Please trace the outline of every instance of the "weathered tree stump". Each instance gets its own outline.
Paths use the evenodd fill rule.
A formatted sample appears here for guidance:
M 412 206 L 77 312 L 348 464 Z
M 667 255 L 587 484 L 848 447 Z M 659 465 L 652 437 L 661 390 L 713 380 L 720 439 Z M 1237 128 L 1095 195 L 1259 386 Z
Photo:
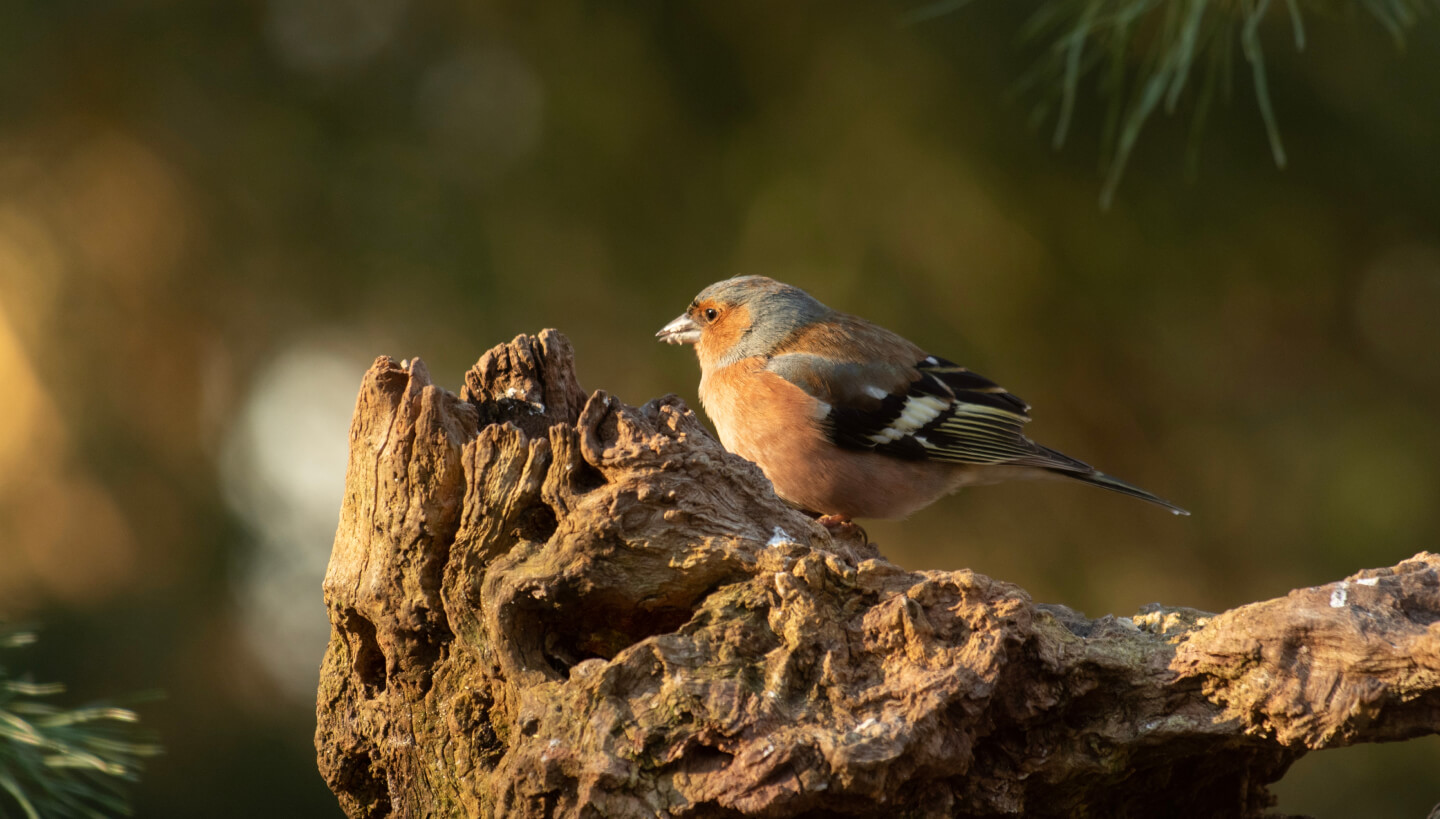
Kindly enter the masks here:
M 757 467 L 726 452 L 673 395 L 631 408 L 600 391 L 586 397 L 574 377 L 568 340 L 547 330 L 490 350 L 468 374 L 460 397 L 433 386 L 422 363 L 379 358 L 364 378 L 352 426 L 345 502 L 324 587 L 333 632 L 321 671 L 316 742 L 321 771 L 349 817 L 548 816 L 962 816 L 1251 817 L 1272 803 L 1266 788 L 1307 750 L 1412 737 L 1440 729 L 1440 556 L 1431 554 L 1217 615 L 1157 606 L 1127 618 L 1088 619 L 1064 607 L 1037 604 L 1019 587 L 970 572 L 905 572 L 859 541 L 841 540 L 779 501 Z

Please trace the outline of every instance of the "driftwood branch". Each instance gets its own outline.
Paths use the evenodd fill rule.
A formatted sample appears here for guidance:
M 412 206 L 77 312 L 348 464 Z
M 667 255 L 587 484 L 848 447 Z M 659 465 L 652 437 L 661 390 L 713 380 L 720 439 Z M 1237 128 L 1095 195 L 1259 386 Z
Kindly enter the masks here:
M 1266 787 L 1308 750 L 1412 737 L 1440 730 L 1440 556 L 1423 553 L 1404 563 L 1219 614 L 1155 606 L 1132 617 L 1089 619 L 1061 606 L 1035 604 L 1019 587 L 970 572 L 905 572 L 860 541 L 841 540 L 779 501 L 756 467 L 727 453 L 673 395 L 636 408 L 578 387 L 566 338 L 548 331 L 496 347 L 469 372 L 460 397 L 433 386 L 422 363 L 379 358 L 364 378 L 352 426 L 346 496 L 324 589 L 333 632 L 321 671 L 316 741 L 321 771 L 350 817 L 593 816 L 1259 816 L 1271 802 Z

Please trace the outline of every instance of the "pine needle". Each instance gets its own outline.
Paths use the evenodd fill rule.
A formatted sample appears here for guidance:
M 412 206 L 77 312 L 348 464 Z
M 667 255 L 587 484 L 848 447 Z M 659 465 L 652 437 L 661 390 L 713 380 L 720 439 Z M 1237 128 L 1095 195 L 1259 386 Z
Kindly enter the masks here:
M 142 759 L 160 754 L 160 746 L 144 740 L 134 728 L 139 717 L 132 710 L 104 705 L 68 709 L 41 700 L 63 693 L 63 686 L 13 679 L 6 668 L 0 665 L 0 817 L 10 817 L 12 808 L 18 808 L 27 819 L 98 819 L 132 815 L 122 786 L 138 779 Z M 33 644 L 33 633 L 0 630 L 0 650 Z
M 1070 135 L 1082 86 L 1090 80 L 1107 108 L 1102 127 L 1101 173 L 1104 180 L 1100 193 L 1101 207 L 1109 207 L 1142 131 L 1162 102 L 1165 112 L 1175 114 L 1188 96 L 1194 97 L 1186 168 L 1193 174 L 1198 160 L 1198 143 L 1215 94 L 1220 93 L 1228 102 L 1235 45 L 1250 68 L 1254 97 L 1274 160 L 1281 169 L 1288 163 L 1276 109 L 1270 93 L 1262 35 L 1272 18 L 1270 0 L 1043 0 L 1020 30 L 1021 39 L 1042 44 L 1040 60 L 1016 85 L 1020 94 L 1038 96 L 1031 119 L 1041 124 L 1055 114 L 1052 144 L 1059 149 Z M 1356 0 L 1403 48 L 1404 34 L 1427 13 L 1440 5 L 1440 0 Z M 906 25 L 929 21 L 961 9 L 974 0 L 937 0 L 917 8 L 902 19 Z M 1304 51 L 1306 39 L 1302 5 L 1317 5 L 1324 0 L 1284 0 L 1295 51 Z M 1205 74 L 1197 92 L 1188 93 L 1198 63 Z

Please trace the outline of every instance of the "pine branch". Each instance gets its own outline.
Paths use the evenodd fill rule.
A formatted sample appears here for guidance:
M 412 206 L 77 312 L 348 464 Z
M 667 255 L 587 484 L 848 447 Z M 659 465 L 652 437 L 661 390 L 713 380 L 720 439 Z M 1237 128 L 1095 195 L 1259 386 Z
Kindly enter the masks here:
M 1019 80 L 1017 92 L 1040 95 L 1034 113 L 1037 123 L 1054 119 L 1053 144 L 1058 148 L 1067 138 L 1081 85 L 1092 82 L 1107 108 L 1100 166 L 1105 179 L 1101 195 L 1102 208 L 1110 205 L 1143 127 L 1159 108 L 1172 115 L 1197 79 L 1187 166 L 1193 169 L 1198 154 L 1199 134 L 1216 93 L 1230 97 L 1237 46 L 1249 70 L 1256 101 L 1276 165 L 1284 168 L 1286 155 L 1269 89 L 1261 28 L 1287 16 L 1296 50 L 1305 49 L 1304 7 L 1313 11 L 1336 7 L 1325 0 L 1285 0 L 1283 9 L 1271 0 L 1048 0 L 1039 6 L 1021 31 L 1023 40 L 1043 44 L 1044 50 L 1036 65 Z M 1440 4 L 1437 0 L 1356 0 L 1402 47 L 1405 33 Z M 972 0 L 939 0 L 915 9 L 903 19 L 911 25 L 960 10 Z
M 131 815 L 123 784 L 137 781 L 142 759 L 159 754 L 160 746 L 140 740 L 135 726 L 139 717 L 129 709 L 105 706 L 63 708 L 41 701 L 64 691 L 64 685 L 35 683 L 13 678 L 5 667 L 0 666 L 0 792 L 0 819 L 8 819 L 16 808 L 26 819 L 91 819 Z M 36 641 L 33 632 L 0 629 L 0 650 L 22 647 Z

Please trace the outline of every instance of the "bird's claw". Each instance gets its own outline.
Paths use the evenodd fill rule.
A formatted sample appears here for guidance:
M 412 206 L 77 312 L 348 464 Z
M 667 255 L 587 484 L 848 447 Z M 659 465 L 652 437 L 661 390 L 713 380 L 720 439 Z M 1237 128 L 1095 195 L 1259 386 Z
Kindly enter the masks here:
M 863 527 L 853 522 L 848 516 L 832 514 L 826 514 L 819 517 L 816 522 L 823 526 L 834 535 L 845 537 L 850 537 L 858 532 L 863 543 L 869 543 L 868 535 Z

